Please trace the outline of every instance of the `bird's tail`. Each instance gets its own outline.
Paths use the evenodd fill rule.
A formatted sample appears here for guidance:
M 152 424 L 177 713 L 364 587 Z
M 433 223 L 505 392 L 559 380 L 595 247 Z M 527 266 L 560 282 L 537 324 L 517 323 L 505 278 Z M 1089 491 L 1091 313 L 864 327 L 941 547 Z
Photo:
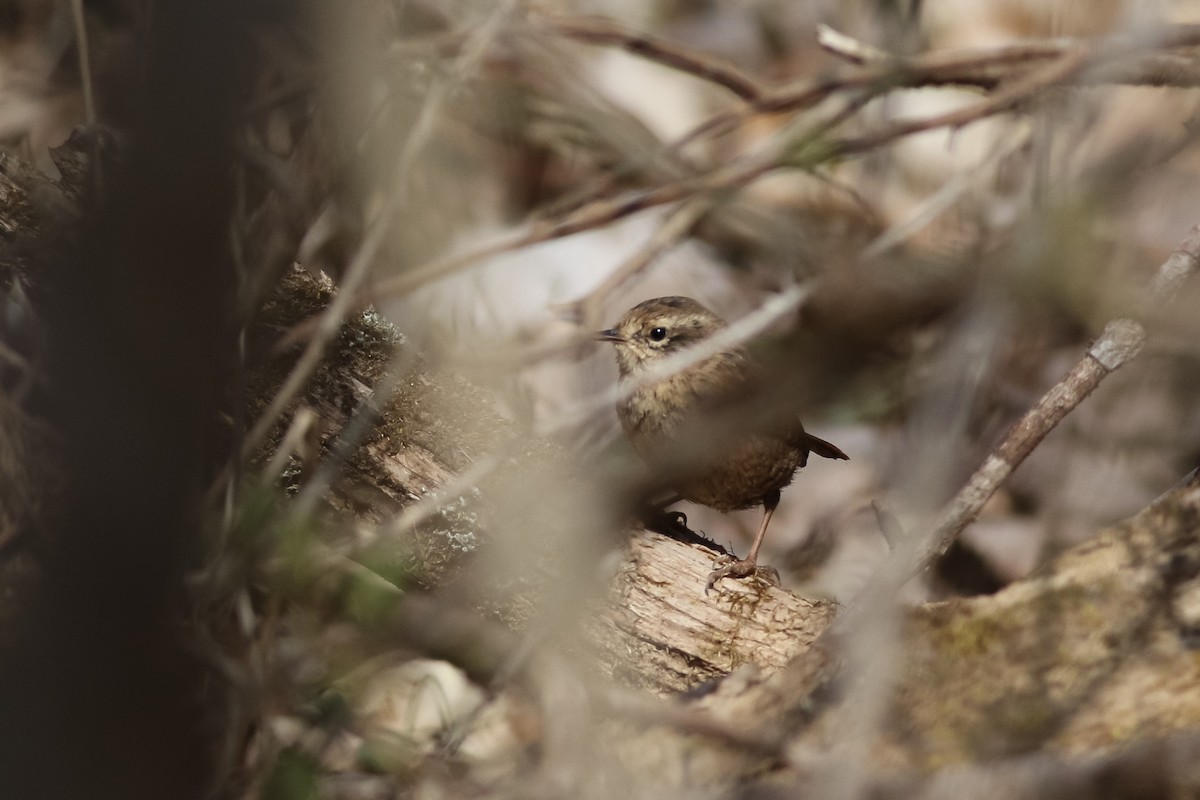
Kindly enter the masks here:
M 829 442 L 806 432 L 803 435 L 803 444 L 810 452 L 828 459 L 849 460 L 849 457 L 837 447 Z

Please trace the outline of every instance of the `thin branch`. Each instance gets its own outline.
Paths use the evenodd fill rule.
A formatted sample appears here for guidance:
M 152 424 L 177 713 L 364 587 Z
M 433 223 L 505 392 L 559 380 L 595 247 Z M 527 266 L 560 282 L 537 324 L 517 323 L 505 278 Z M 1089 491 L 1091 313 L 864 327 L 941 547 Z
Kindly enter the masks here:
M 541 28 L 571 39 L 591 44 L 616 46 L 647 59 L 695 76 L 700 79 L 723 87 L 742 100 L 752 101 L 763 95 L 764 91 L 757 81 L 727 62 L 670 42 L 659 37 L 636 31 L 612 20 L 600 17 L 572 17 L 536 15 L 532 19 Z
M 370 297 L 361 302 L 375 302 L 388 295 L 406 293 L 476 263 L 503 253 L 603 226 L 643 210 L 688 198 L 702 192 L 723 191 L 741 187 L 782 166 L 792 158 L 786 145 L 791 139 L 782 133 L 766 151 L 746 156 L 711 172 L 614 198 L 595 201 L 556 222 L 544 222 L 471 251 L 449 256 L 377 283 Z M 1011 108 L 1047 86 L 1059 82 L 1083 67 L 1083 51 L 1077 52 L 1011 88 L 977 104 L 929 119 L 897 123 L 870 136 L 833 142 L 819 152 L 822 159 L 859 153 L 909 133 L 945 126 L 959 126 Z M 850 108 L 857 108 L 864 100 L 860 98 Z M 846 115 L 838 115 L 837 120 L 842 121 Z
M 842 156 L 867 151 L 897 139 L 920 132 L 946 127 L 957 129 L 984 118 L 1010 111 L 1042 90 L 1069 80 L 1087 66 L 1087 52 L 1081 49 L 1066 54 L 1058 61 L 980 102 L 947 113 L 924 119 L 897 122 L 866 136 L 845 140 L 835 144 L 832 151 L 837 155 Z
M 869 57 L 862 50 L 835 38 L 832 47 L 858 53 L 849 59 L 863 66 L 846 74 L 807 78 L 770 89 L 750 104 L 713 115 L 669 146 L 667 152 L 677 152 L 697 140 L 725 135 L 755 115 L 801 111 L 813 107 L 839 92 L 863 88 L 879 91 L 944 86 L 960 86 L 991 90 L 1007 82 L 1017 80 L 1044 61 L 1055 61 L 1083 50 L 1092 67 L 1079 77 L 1080 83 L 1194 87 L 1200 74 L 1200 60 L 1186 56 L 1156 52 L 1140 53 L 1128 39 L 1094 40 L 1060 38 L 989 48 L 936 52 L 905 59 L 874 53 Z M 1154 43 L 1160 50 L 1200 45 L 1200 25 L 1179 25 L 1162 29 Z M 823 44 L 829 47 L 829 33 L 825 33 Z
M 838 31 L 826 24 L 818 24 L 817 29 L 817 41 L 820 46 L 827 51 L 857 65 L 864 65 L 888 60 L 891 56 L 885 51 L 862 42 Z
M 364 305 L 394 294 L 404 294 L 471 265 L 503 253 L 600 227 L 648 209 L 686 199 L 702 192 L 722 191 L 742 186 L 778 168 L 778 163 L 755 158 L 740 160 L 710 173 L 588 204 L 560 221 L 536 223 L 520 231 L 473 250 L 445 257 L 376 284 L 370 296 L 361 300 Z
M 906 241 L 930 224 L 948 209 L 952 207 L 985 176 L 991 176 L 990 167 L 1027 147 L 1032 137 L 1032 130 L 1027 125 L 1013 137 L 1013 141 L 997 149 L 975 168 L 956 174 L 934 193 L 920 202 L 910 216 L 882 233 L 867 245 L 859 257 L 866 260 L 878 257 Z
M 598 286 L 582 298 L 563 305 L 560 309 L 562 315 L 586 326 L 594 324 L 600 308 L 610 295 L 628 281 L 640 274 L 664 254 L 679 243 L 711 209 L 716 200 L 710 195 L 702 195 L 685 202 L 666 219 L 647 243 L 615 270 Z
M 851 95 L 846 99 L 842 107 L 834 111 L 826 118 L 815 123 L 811 127 L 799 129 L 798 135 L 790 137 L 790 141 L 820 141 L 827 132 L 836 128 L 856 114 L 879 93 L 874 90 L 868 89 L 855 94 L 846 93 Z M 687 137 L 667 145 L 655 156 L 655 160 L 670 158 L 683 160 L 679 152 L 687 143 Z M 578 209 L 602 198 L 603 186 L 574 199 L 572 207 Z M 777 135 L 776 139 L 785 138 Z
M 945 553 L 961 532 L 975 519 L 985 503 L 1001 484 L 1030 453 L 1038 443 L 1093 391 L 1105 377 L 1138 356 L 1146 340 L 1145 326 L 1134 318 L 1114 319 L 1069 373 L 1045 394 L 1034 407 L 1022 417 L 943 511 L 939 522 L 921 562 L 923 568 Z M 1186 280 L 1200 270 L 1200 223 L 1198 223 L 1162 265 L 1148 288 L 1141 312 L 1157 309 L 1172 299 Z
M 858 88 L 868 92 L 850 107 L 860 106 L 872 94 L 890 89 L 949 84 L 974 84 L 986 89 L 997 85 L 1001 78 L 986 69 L 1005 65 L 1004 77 L 1024 76 L 1007 87 L 977 104 L 930 118 L 898 122 L 861 137 L 830 142 L 815 154 L 821 160 L 857 155 L 908 135 L 943 127 L 960 128 L 975 121 L 1014 109 L 1042 90 L 1091 73 L 1107 59 L 1131 55 L 1126 43 L 1121 47 L 1070 40 L 1053 41 L 964 53 L 939 54 L 859 70 L 847 76 L 809 80 L 765 94 L 753 103 L 734 112 L 716 115 L 666 148 L 665 153 L 675 152 L 699 137 L 721 135 L 756 113 L 796 112 L 820 102 L 837 92 Z M 722 191 L 741 187 L 795 160 L 794 155 L 778 143 L 778 136 L 773 153 L 757 153 L 698 176 L 690 176 L 671 183 L 589 203 L 560 220 L 540 222 L 474 250 L 443 257 L 376 284 L 370 296 L 358 298 L 360 307 L 394 294 L 403 294 L 499 254 L 600 227 L 649 208 L 683 200 L 702 192 Z M 1160 35 L 1159 45 L 1175 47 L 1200 43 L 1200 26 L 1177 26 Z M 1028 63 L 1049 57 L 1056 60 L 1028 75 Z M 310 326 L 299 326 L 290 338 L 308 337 Z

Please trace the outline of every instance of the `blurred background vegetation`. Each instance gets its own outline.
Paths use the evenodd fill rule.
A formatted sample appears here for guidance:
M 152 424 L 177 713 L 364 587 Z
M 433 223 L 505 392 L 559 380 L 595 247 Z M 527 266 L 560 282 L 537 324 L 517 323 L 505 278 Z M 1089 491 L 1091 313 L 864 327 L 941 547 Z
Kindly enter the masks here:
M 44 173 L 23 179 L 36 214 L 6 210 L 0 417 L 0 547 L 5 657 L 1 760 L 18 796 L 374 797 L 598 796 L 634 791 L 639 779 L 587 746 L 604 723 L 591 685 L 639 685 L 594 663 L 588 623 L 620 562 L 642 474 L 612 414 L 612 354 L 588 339 L 640 299 L 688 294 L 732 320 L 792 296 L 751 345 L 773 375 L 774 398 L 851 455 L 849 464 L 812 463 L 785 494 L 762 557 L 798 595 L 852 604 L 894 551 L 874 508 L 887 507 L 908 533 L 922 535 L 1018 418 L 1067 373 L 1112 318 L 1139 314 L 1151 331 L 1147 349 L 1045 438 L 932 570 L 903 586 L 903 603 L 994 593 L 1170 489 L 1200 457 L 1196 286 L 1147 306 L 1144 287 L 1198 219 L 1200 3 L 1183 0 L 670 1 L 362 0 L 339 3 L 14 0 L 0 5 L 0 136 L 6 160 Z M 743 553 L 760 512 L 719 513 L 683 505 L 690 527 Z

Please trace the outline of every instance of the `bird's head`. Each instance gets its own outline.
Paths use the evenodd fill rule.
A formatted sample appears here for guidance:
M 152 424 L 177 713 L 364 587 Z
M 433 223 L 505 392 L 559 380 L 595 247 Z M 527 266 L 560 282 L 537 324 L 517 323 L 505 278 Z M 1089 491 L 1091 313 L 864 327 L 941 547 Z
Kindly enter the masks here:
M 618 366 L 622 376 L 635 372 L 656 361 L 706 338 L 725 326 L 724 321 L 696 301 L 686 297 L 669 296 L 647 300 L 635 306 L 625 313 L 614 327 L 594 334 L 597 340 L 610 342 L 615 345 Z

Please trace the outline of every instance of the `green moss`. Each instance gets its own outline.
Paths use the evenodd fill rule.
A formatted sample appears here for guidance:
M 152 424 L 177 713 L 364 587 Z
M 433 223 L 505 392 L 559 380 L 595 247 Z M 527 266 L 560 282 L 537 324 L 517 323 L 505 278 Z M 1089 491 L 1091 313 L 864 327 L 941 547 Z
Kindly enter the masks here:
M 934 629 L 935 647 L 945 655 L 955 658 L 963 658 L 983 656 L 992 651 L 998 645 L 1003 648 L 1005 641 L 1005 626 L 995 619 L 988 617 L 976 617 L 964 615 L 957 615 L 946 624 Z
M 290 749 L 282 752 L 276 760 L 263 786 L 261 797 L 265 800 L 317 800 L 320 796 L 318 785 L 319 770 L 315 759 L 299 751 Z
M 1064 709 L 1048 699 L 1042 691 L 1035 691 L 1029 693 L 1003 697 L 983 709 L 983 718 L 990 720 L 991 724 L 975 730 L 975 740 L 970 748 L 977 753 L 986 753 L 997 748 L 1004 754 L 1032 749 L 1052 735 L 1063 717 Z
M 965 601 L 929 607 L 914 616 L 908 670 L 896 698 L 896 732 L 914 740 L 927 768 L 983 757 L 998 757 L 1037 748 L 1056 735 L 1062 725 L 1112 669 L 1131 631 L 1111 632 L 1117 615 L 1109 604 L 1122 601 L 1117 587 L 1063 585 L 1008 605 Z
M 365 740 L 355 756 L 361 767 L 368 771 L 385 774 L 402 775 L 409 774 L 420 765 L 423 754 L 414 742 L 409 738 L 393 734 L 391 735 L 377 735 Z
M 336 605 L 343 617 L 365 629 L 387 622 L 403 594 L 400 587 L 367 568 L 346 574 L 342 579 L 338 593 Z

